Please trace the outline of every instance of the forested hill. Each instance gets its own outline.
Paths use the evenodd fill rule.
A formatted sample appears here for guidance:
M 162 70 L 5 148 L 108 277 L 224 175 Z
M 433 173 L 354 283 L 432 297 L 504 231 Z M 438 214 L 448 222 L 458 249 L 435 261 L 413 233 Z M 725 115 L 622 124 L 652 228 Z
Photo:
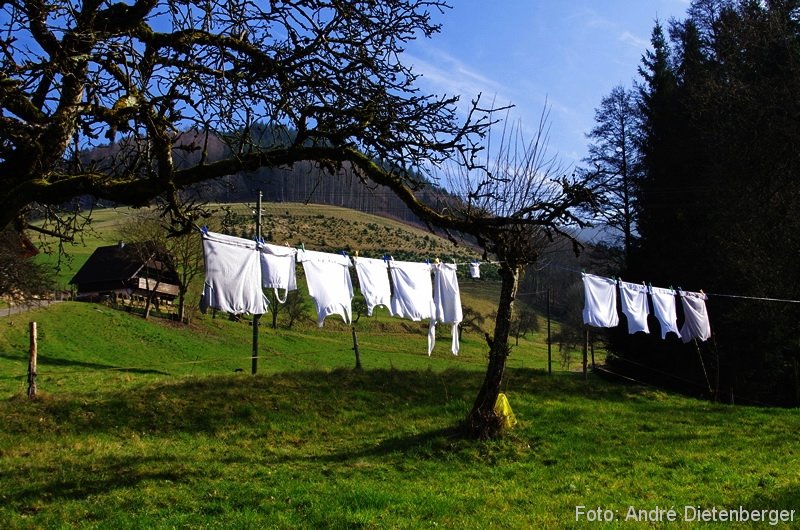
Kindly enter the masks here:
M 185 192 L 193 198 L 210 202 L 232 203 L 239 202 L 246 203 L 255 201 L 258 190 L 262 190 L 264 200 L 268 202 L 304 202 L 333 205 L 384 216 L 411 223 L 420 224 L 420 220 L 388 189 L 371 182 L 363 183 L 346 165 L 336 176 L 321 171 L 308 161 L 283 168 L 263 168 L 253 171 L 239 173 L 194 186 Z M 231 156 L 230 150 L 222 138 L 211 135 L 207 137 L 188 131 L 179 139 L 179 144 L 201 144 L 209 163 Z M 416 194 L 423 202 L 437 208 L 453 198 L 446 191 L 430 182 Z M 197 164 L 200 159 L 200 149 L 176 149 L 174 155 L 178 166 L 187 167 Z M 287 141 L 292 135 L 286 132 L 280 133 L 262 127 L 256 135 L 255 143 L 271 143 Z M 114 147 L 93 150 L 88 157 L 96 160 L 109 155 Z
M 373 184 L 365 184 L 346 168 L 334 176 L 322 172 L 310 163 L 304 162 L 285 169 L 267 168 L 231 175 L 193 188 L 188 191 L 207 201 L 229 203 L 254 201 L 260 189 L 263 193 L 263 199 L 267 202 L 286 202 L 291 203 L 304 202 L 333 205 L 392 218 L 409 223 L 420 223 L 419 219 L 387 188 Z M 423 201 L 435 207 L 441 204 L 446 192 L 431 185 L 417 194 Z

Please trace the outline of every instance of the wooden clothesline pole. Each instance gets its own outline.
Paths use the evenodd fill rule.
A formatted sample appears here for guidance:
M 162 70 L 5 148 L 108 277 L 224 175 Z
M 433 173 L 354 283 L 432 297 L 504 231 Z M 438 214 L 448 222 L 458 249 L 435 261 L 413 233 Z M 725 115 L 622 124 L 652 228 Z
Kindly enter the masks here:
M 37 374 L 37 357 L 38 353 L 37 336 L 37 322 L 30 322 L 30 352 L 28 372 L 28 399 L 35 399 L 37 392 L 36 378 Z

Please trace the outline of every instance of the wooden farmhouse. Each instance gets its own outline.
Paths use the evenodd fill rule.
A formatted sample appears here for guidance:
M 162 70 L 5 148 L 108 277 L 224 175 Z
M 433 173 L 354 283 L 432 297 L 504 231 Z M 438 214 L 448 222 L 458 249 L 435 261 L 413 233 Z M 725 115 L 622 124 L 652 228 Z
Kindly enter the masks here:
M 87 261 L 70 281 L 77 291 L 77 298 L 90 301 L 95 301 L 106 298 L 119 299 L 117 298 L 132 299 L 153 297 L 159 301 L 173 301 L 178 295 L 178 276 L 171 261 L 165 252 L 155 249 L 154 245 L 147 243 L 126 244 L 121 242 L 115 245 L 97 248 Z

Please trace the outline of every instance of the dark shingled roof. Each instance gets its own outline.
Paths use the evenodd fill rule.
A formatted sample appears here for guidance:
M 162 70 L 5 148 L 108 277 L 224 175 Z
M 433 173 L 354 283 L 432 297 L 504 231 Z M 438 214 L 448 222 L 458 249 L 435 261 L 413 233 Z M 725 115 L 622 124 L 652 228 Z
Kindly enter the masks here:
M 120 285 L 135 276 L 142 267 L 146 257 L 146 243 L 139 244 L 133 243 L 129 244 L 119 244 L 110 246 L 98 247 L 83 266 L 73 277 L 69 282 L 76 285 L 114 282 L 119 281 Z M 166 281 L 177 284 L 177 276 L 172 268 L 166 263 L 154 260 L 150 264 L 150 268 L 158 268 L 165 269 Z

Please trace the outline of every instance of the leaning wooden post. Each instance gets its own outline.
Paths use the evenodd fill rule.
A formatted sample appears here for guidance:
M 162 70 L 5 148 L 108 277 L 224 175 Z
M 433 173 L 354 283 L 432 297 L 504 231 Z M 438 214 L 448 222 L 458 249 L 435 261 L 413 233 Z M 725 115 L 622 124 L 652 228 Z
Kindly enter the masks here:
M 583 344 L 583 371 L 584 379 L 588 379 L 587 364 L 587 360 L 589 337 L 589 328 L 585 326 L 585 334 Z
M 36 397 L 37 389 L 36 385 L 37 367 L 37 322 L 30 322 L 30 353 L 28 371 L 28 395 L 29 399 L 33 399 Z
M 355 362 L 356 360 L 355 370 L 360 371 L 362 370 L 358 340 L 357 335 L 356 328 L 353 324 L 352 328 L 353 348 L 355 355 Z
M 551 308 L 550 304 L 551 296 L 551 291 L 549 287 L 547 290 L 547 302 L 546 306 L 547 310 L 547 336 L 548 358 L 548 374 L 552 374 L 552 352 L 551 329 Z

